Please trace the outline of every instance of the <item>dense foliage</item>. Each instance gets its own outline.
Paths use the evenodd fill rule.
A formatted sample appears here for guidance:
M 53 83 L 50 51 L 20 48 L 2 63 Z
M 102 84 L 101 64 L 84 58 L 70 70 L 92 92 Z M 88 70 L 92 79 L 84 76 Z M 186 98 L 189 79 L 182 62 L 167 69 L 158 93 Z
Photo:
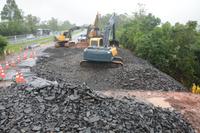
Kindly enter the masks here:
M 200 33 L 197 29 L 197 22 L 193 21 L 189 21 L 186 25 L 177 23 L 173 26 L 168 22 L 161 25 L 160 22 L 161 22 L 159 18 L 157 18 L 151 14 L 146 15 L 144 14 L 136 14 L 130 18 L 130 21 L 123 25 L 123 28 L 119 28 L 120 33 L 119 38 L 120 36 L 120 41 L 123 46 L 133 51 L 137 55 L 147 60 L 160 70 L 168 74 L 185 85 L 190 86 L 194 82 L 200 84 Z
M 21 10 L 20 10 L 15 2 L 15 0 L 7 0 L 6 4 L 4 5 L 3 9 L 0 14 L 1 14 L 1 18 L 2 22 L 0 22 L 0 35 L 7 36 L 17 35 L 24 34 L 30 34 L 30 33 L 34 34 L 38 28 L 47 29 L 49 29 L 53 31 L 59 31 L 68 29 L 74 25 L 72 24 L 68 21 L 61 22 L 56 19 L 57 18 L 52 18 L 49 20 L 40 22 L 40 19 L 37 17 L 30 14 L 26 16 L 23 16 L 23 14 Z
M 5 6 L 4 6 L 2 11 L 1 12 L 1 19 L 4 20 L 14 21 L 17 20 L 21 20 L 23 19 L 21 11 L 18 7 L 16 3 L 15 4 L 15 0 L 7 0 L 7 2 Z
M 0 55 L 3 53 L 4 49 L 7 44 L 7 42 L 5 38 L 1 36 L 0 37 Z
M 185 24 L 176 23 L 175 25 L 172 25 L 168 22 L 161 24 L 161 20 L 151 14 L 145 14 L 145 10 L 141 10 L 133 15 L 121 14 L 116 14 L 116 33 L 117 37 L 120 41 L 120 42 L 124 47 L 129 49 L 134 52 L 137 56 L 141 57 L 149 62 L 162 71 L 168 74 L 185 85 L 186 86 L 191 86 L 192 83 L 200 84 L 200 32 L 196 21 L 190 21 Z M 110 18 L 111 14 L 106 15 L 101 17 L 100 28 L 103 29 Z

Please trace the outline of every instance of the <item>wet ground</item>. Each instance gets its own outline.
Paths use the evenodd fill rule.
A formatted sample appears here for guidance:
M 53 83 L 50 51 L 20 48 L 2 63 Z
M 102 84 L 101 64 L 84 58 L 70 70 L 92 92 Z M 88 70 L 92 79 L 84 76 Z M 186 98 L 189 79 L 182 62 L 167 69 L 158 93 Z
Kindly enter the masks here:
M 183 114 L 185 119 L 190 122 L 197 132 L 200 132 L 200 127 L 199 129 L 200 121 L 199 114 L 200 106 L 199 99 L 200 101 L 200 96 L 196 95 L 186 92 L 174 92 L 177 91 L 184 91 L 188 90 L 172 78 L 156 69 L 147 62 L 134 56 L 130 51 L 123 49 L 119 49 L 121 55 L 124 59 L 124 67 L 120 68 L 109 69 L 95 68 L 81 68 L 79 64 L 82 59 L 83 48 L 61 48 L 55 49 L 52 43 L 51 45 L 42 47 L 35 49 L 39 60 L 37 60 L 37 65 L 33 67 L 36 58 L 34 59 L 29 59 L 21 63 L 22 65 L 18 65 L 17 69 L 19 69 L 25 73 L 30 73 L 29 69 L 34 76 L 27 76 L 26 78 L 28 81 L 29 85 L 35 86 L 36 88 L 49 85 L 56 85 L 64 82 L 72 84 L 83 84 L 84 81 L 90 88 L 94 89 L 98 93 L 113 97 L 116 99 L 121 99 L 125 96 L 135 98 L 140 100 L 148 104 L 152 104 L 159 107 L 166 108 L 172 110 L 176 110 Z M 0 82 L 3 87 L 11 84 L 10 80 L 6 80 L 8 81 Z M 11 73 L 15 74 L 14 69 L 11 69 Z M 42 51 L 45 49 L 46 55 Z M 163 90 L 170 91 L 168 92 L 163 91 Z M 12 58 L 17 56 L 13 56 Z
M 37 66 L 32 69 L 34 70 L 39 77 L 45 78 L 52 81 L 64 82 L 68 82 L 77 84 L 85 82 L 88 86 L 94 89 L 99 92 L 99 91 L 106 95 L 119 98 L 124 96 L 128 96 L 135 97 L 147 103 L 151 103 L 155 106 L 158 106 L 164 108 L 168 108 L 173 110 L 177 110 L 182 113 L 187 120 L 192 123 L 192 124 L 199 133 L 200 131 L 199 127 L 200 123 L 199 115 L 200 106 L 198 102 L 200 99 L 199 95 L 195 95 L 188 92 L 173 92 L 175 91 L 186 91 L 188 90 L 172 78 L 156 69 L 147 62 L 143 60 L 136 57 L 127 50 L 123 49 L 119 49 L 120 53 L 124 60 L 124 67 L 120 68 L 109 69 L 95 68 L 81 68 L 79 64 L 82 59 L 82 55 L 83 49 L 69 48 L 71 49 L 58 49 L 50 48 L 44 51 L 49 54 L 50 54 L 50 58 L 43 58 L 39 60 Z M 172 92 L 163 92 L 163 90 L 172 91 Z M 37 73 L 35 70 L 39 70 Z M 195 101 L 195 104 L 192 103 Z
M 24 78 L 25 78 L 27 83 L 30 83 L 30 80 L 33 80 L 33 77 L 36 78 L 36 74 L 30 71 L 30 68 L 36 65 L 36 63 L 37 57 L 41 56 L 45 56 L 45 53 L 43 53 L 43 49 L 44 50 L 49 47 L 51 47 L 53 46 L 53 42 L 52 44 L 46 45 L 41 45 L 41 47 L 38 43 L 38 46 L 32 49 L 26 49 L 20 52 L 21 53 L 12 54 L 7 56 L 2 60 L 0 62 L 4 68 L 6 62 L 8 62 L 10 64 L 9 69 L 5 70 L 6 77 L 0 82 L 0 86 L 2 87 L 6 87 L 11 85 L 15 80 L 16 73 L 19 72 L 23 74 Z M 11 66 L 11 62 L 15 61 L 15 66 Z M 26 59 L 24 59 L 24 53 L 26 53 Z M 18 62 L 17 58 L 20 57 L 20 62 Z M 34 51 L 34 56 L 33 54 Z M 32 53 L 32 57 L 31 55 Z

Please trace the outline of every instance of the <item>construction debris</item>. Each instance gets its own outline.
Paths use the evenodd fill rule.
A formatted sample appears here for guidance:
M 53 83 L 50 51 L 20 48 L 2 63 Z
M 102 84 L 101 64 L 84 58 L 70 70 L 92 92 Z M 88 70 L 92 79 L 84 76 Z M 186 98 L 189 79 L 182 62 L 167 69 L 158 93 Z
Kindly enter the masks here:
M 111 133 L 116 132 L 132 132 L 141 133 L 145 132 L 154 133 L 160 132 L 175 133 L 192 133 L 194 132 L 190 124 L 185 121 L 179 113 L 165 109 L 159 108 L 149 104 L 144 103 L 135 99 L 125 98 L 121 100 L 118 100 L 95 93 L 88 87 L 84 84 L 82 85 L 62 83 L 56 85 L 43 86 L 42 88 L 32 88 L 26 85 L 12 85 L 8 88 L 4 89 L 6 93 L 2 92 L 0 96 L 0 132 L 26 132 L 30 133 L 35 132 L 75 132 L 85 133 L 96 132 L 107 132 Z

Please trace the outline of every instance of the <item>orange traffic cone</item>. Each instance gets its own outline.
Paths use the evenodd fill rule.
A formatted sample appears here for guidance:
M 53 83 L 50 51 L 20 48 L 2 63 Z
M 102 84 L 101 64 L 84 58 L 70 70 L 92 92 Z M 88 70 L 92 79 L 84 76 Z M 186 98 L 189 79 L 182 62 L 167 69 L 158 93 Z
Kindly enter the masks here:
M 17 59 L 18 64 L 21 60 L 19 55 L 17 58 Z
M 4 70 L 1 70 L 1 74 L 0 75 L 2 79 L 5 79 L 6 75 L 5 76 Z
M 0 65 L 0 70 L 3 70 L 1 63 Z
M 9 69 L 9 63 L 7 61 L 5 67 L 6 70 Z
M 30 58 L 33 58 L 33 50 L 30 54 Z
M 20 77 L 18 71 L 16 74 L 16 78 L 15 79 L 16 83 L 20 83 Z
M 28 53 L 24 52 L 23 59 L 26 60 L 27 58 L 27 54 Z
M 11 66 L 14 67 L 16 67 L 16 64 L 14 60 L 11 61 Z
M 19 74 L 20 83 L 25 83 L 26 82 L 22 73 Z

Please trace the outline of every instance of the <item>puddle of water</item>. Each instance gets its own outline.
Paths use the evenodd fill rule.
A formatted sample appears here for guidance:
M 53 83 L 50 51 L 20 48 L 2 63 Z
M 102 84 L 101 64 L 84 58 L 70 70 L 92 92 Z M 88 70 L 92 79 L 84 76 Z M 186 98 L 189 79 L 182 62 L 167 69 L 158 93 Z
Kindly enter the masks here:
M 11 69 L 7 71 L 6 74 L 6 78 L 4 80 L 8 81 L 12 81 L 12 80 L 16 73 L 16 70 L 13 70 Z
M 39 88 L 38 87 L 42 88 L 46 86 L 54 84 L 54 85 L 59 83 L 55 82 L 57 81 L 53 82 L 48 80 L 33 76 L 30 76 L 27 78 L 26 79 L 27 84 L 35 88 Z
M 166 100 L 167 99 L 160 97 L 154 97 L 150 98 L 147 98 L 146 100 L 151 103 L 155 106 L 165 108 L 172 108 L 170 104 L 164 100 Z
M 36 58 L 30 58 L 26 60 L 25 60 L 17 65 L 17 66 L 22 67 L 34 67 L 32 66 L 36 65 Z
M 57 84 L 57 82 L 52 82 L 35 76 L 37 75 L 33 73 L 30 70 L 30 68 L 36 65 L 36 62 L 37 58 L 29 58 L 25 60 L 23 60 L 18 64 L 17 65 L 17 66 L 6 71 L 6 78 L 2 81 L 0 81 L 0 87 L 3 86 L 1 87 L 6 87 L 11 85 L 15 79 L 16 74 L 17 72 L 21 72 L 23 74 L 27 84 L 31 86 L 36 88 L 39 87 L 46 86 L 52 84 Z M 45 49 L 39 49 L 37 52 L 37 56 L 42 56 L 49 57 L 49 55 L 48 53 L 44 53 L 43 50 Z
M 3 81 L 1 82 L 0 83 L 0 87 L 7 87 L 9 86 L 14 82 L 10 81 Z

